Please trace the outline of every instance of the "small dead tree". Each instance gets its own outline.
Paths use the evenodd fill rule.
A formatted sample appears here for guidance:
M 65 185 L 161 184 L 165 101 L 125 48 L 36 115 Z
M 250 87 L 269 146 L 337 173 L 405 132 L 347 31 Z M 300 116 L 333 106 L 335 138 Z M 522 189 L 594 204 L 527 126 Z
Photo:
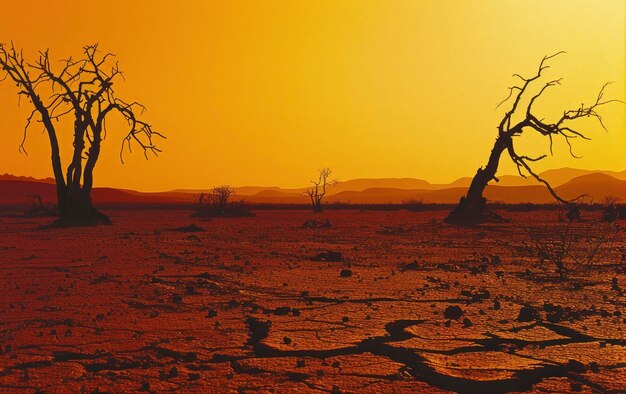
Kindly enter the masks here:
M 622 228 L 616 224 L 598 221 L 587 223 L 578 223 L 571 221 L 544 227 L 533 227 L 526 229 L 531 243 L 524 245 L 533 257 L 538 257 L 543 265 L 548 262 L 553 264 L 559 280 L 565 280 L 570 272 L 585 270 L 588 275 L 597 263 L 616 259 L 614 245 Z
M 234 194 L 234 190 L 227 185 L 223 185 L 218 187 L 214 187 L 210 195 L 212 205 L 222 209 L 228 206 L 230 197 Z
M 193 216 L 202 217 L 231 217 L 252 216 L 244 201 L 231 201 L 231 197 L 235 194 L 235 190 L 226 185 L 215 187 L 209 192 L 200 193 L 194 196 L 192 201 L 195 212 Z
M 52 167 L 56 184 L 59 218 L 54 225 L 59 226 L 110 224 L 110 219 L 92 206 L 91 193 L 93 185 L 93 172 L 100 154 L 102 142 L 107 134 L 106 122 L 115 112 L 128 123 L 127 133 L 122 142 L 121 159 L 125 148 L 131 149 L 131 144 L 137 144 L 148 158 L 148 153 L 156 154 L 161 151 L 153 144 L 154 137 L 164 137 L 138 118 L 138 111 L 143 112 L 143 106 L 136 102 L 129 102 L 116 97 L 113 87 L 114 83 L 123 77 L 117 62 L 112 62 L 113 54 L 100 52 L 97 45 L 84 46 L 82 55 L 78 59 L 69 58 L 59 62 L 59 67 L 53 66 L 48 50 L 42 51 L 34 62 L 27 62 L 22 51 L 18 51 L 13 45 L 0 44 L 0 81 L 8 79 L 14 82 L 18 90 L 18 98 L 25 97 L 34 107 L 27 119 L 20 151 L 26 153 L 25 144 L 29 127 L 36 122 L 41 123 L 50 143 Z M 67 169 L 63 169 L 57 128 L 66 127 L 58 121 L 68 118 L 72 120 L 73 148 Z
M 546 82 L 533 96 L 530 91 L 542 76 L 542 72 L 549 67 L 546 63 L 551 59 L 565 52 L 560 52 L 553 55 L 544 57 L 540 63 L 536 74 L 531 77 L 524 77 L 519 74 L 512 75 L 520 80 L 520 84 L 509 87 L 509 95 L 497 107 L 511 100 L 511 105 L 498 126 L 498 135 L 485 168 L 479 168 L 471 183 L 466 195 L 460 199 L 459 204 L 450 212 L 445 221 L 449 223 L 462 224 L 473 224 L 487 220 L 494 215 L 486 214 L 486 200 L 482 195 L 488 183 L 492 180 L 498 181 L 496 175 L 501 155 L 506 151 L 513 162 L 517 167 L 519 174 L 523 177 L 530 175 L 546 186 L 551 195 L 560 203 L 573 206 L 573 201 L 567 201 L 559 196 L 548 182 L 540 177 L 531 167 L 531 163 L 539 161 L 548 156 L 530 157 L 519 153 L 515 150 L 514 139 L 529 131 L 533 131 L 549 139 L 550 145 L 550 154 L 554 153 L 552 147 L 554 138 L 562 138 L 569 147 L 569 152 L 573 157 L 577 157 L 572 150 L 571 140 L 578 138 L 586 140 L 590 139 L 582 132 L 572 128 L 571 121 L 582 118 L 592 117 L 598 120 L 602 128 L 606 129 L 600 115 L 597 111 L 599 107 L 612 102 L 621 102 L 617 100 L 605 100 L 603 96 L 607 83 L 602 87 L 594 102 L 589 105 L 582 104 L 579 108 L 564 111 L 562 116 L 552 122 L 546 121 L 534 112 L 533 106 L 539 97 L 549 88 L 560 84 L 562 79 L 556 79 Z M 523 100 L 526 104 L 522 105 Z
M 332 170 L 329 168 L 325 168 L 320 170 L 319 169 L 318 179 L 310 181 L 313 185 L 305 190 L 305 194 L 310 198 L 311 205 L 314 212 L 320 212 L 323 210 L 322 203 L 324 197 L 327 191 L 327 187 L 335 185 L 339 180 L 329 180 L 330 175 L 332 174 Z
M 602 199 L 601 203 L 602 207 L 602 220 L 606 222 L 612 223 L 617 221 L 620 217 L 620 213 L 618 205 L 620 198 L 616 196 L 607 196 Z
M 57 215 L 57 207 L 53 204 L 44 204 L 42 197 L 38 194 L 34 194 L 29 197 L 29 200 L 32 205 L 32 207 L 25 212 L 25 216 L 32 217 L 44 216 L 44 217 Z

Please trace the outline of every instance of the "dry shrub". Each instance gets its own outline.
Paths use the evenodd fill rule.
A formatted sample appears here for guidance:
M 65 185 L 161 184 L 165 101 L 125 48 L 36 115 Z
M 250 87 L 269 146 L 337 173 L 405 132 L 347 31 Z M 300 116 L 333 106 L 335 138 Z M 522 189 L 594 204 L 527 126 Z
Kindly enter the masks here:
M 621 227 L 617 224 L 597 221 L 583 223 L 571 222 L 561 222 L 553 225 L 530 227 L 526 229 L 527 234 L 530 242 L 526 244 L 526 248 L 533 257 L 538 257 L 541 263 L 549 263 L 553 264 L 560 280 L 564 280 L 571 271 L 585 269 L 589 272 L 596 264 L 613 259 L 612 253 L 614 245 Z
M 253 216 L 243 200 L 235 201 L 231 201 L 231 197 L 236 193 L 228 185 L 215 187 L 209 192 L 201 193 L 194 195 L 192 202 L 194 212 L 193 216 L 198 217 L 240 217 Z

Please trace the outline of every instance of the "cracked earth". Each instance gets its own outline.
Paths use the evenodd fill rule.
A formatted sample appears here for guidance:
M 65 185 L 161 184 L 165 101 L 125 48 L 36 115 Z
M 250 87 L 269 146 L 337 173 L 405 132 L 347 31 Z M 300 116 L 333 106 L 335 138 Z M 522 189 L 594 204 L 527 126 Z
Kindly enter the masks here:
M 626 306 L 625 241 L 622 231 L 608 254 L 591 269 L 574 268 L 566 281 L 555 280 L 552 266 L 524 251 L 528 226 L 547 227 L 557 220 L 555 212 L 506 213 L 512 222 L 464 229 L 443 224 L 444 211 L 418 212 L 329 211 L 318 215 L 303 211 L 257 211 L 255 217 L 196 221 L 185 211 L 124 210 L 108 212 L 116 225 L 84 229 L 36 230 L 50 219 L 0 218 L 0 391 L 21 392 L 365 392 L 462 392 L 469 393 L 538 392 L 626 392 Z M 309 219 L 330 219 L 331 228 L 302 228 Z

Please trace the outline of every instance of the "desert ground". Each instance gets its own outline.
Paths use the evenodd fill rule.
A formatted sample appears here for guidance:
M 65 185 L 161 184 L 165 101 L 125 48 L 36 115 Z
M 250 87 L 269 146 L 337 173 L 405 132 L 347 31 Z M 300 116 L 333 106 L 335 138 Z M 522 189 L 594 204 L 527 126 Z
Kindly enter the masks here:
M 530 231 L 548 237 L 558 224 L 556 211 L 504 212 L 509 221 L 468 228 L 443 224 L 446 211 L 326 211 L 317 215 L 307 211 L 257 210 L 254 217 L 195 219 L 185 210 L 108 210 L 114 226 L 38 230 L 52 219 L 0 216 L 0 392 L 320 392 L 436 392 L 498 393 L 503 392 L 626 392 L 626 272 L 624 232 L 619 232 L 610 247 L 587 268 L 569 261 L 567 279 L 558 280 L 552 263 L 533 252 Z M 309 219 L 330 220 L 331 228 L 303 228 Z M 589 213 L 580 227 L 592 226 L 596 213 Z

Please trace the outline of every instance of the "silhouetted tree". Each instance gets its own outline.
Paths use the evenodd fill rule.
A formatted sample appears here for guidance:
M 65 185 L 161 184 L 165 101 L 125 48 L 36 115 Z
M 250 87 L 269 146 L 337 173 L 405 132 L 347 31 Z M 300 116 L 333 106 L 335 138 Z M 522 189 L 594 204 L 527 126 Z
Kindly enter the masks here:
M 131 151 L 131 144 L 135 143 L 142 148 L 147 159 L 148 151 L 156 154 L 161 151 L 152 143 L 155 136 L 164 137 L 138 118 L 136 109 L 144 110 L 143 106 L 136 102 L 128 102 L 116 97 L 113 88 L 114 82 L 123 77 L 117 63 L 111 61 L 112 53 L 101 54 L 97 45 L 85 46 L 80 58 L 62 60 L 58 69 L 52 66 L 48 50 L 39 53 L 38 59 L 34 63 L 26 62 L 22 51 L 17 51 L 13 45 L 0 44 L 0 67 L 5 74 L 0 80 L 10 79 L 17 85 L 18 98 L 25 97 L 34 107 L 27 119 L 20 151 L 26 153 L 24 146 L 29 128 L 33 122 L 41 122 L 50 141 L 52 167 L 55 179 L 60 219 L 54 224 L 61 226 L 70 225 L 111 224 L 109 218 L 94 208 L 90 196 L 93 185 L 93 172 L 101 151 L 101 144 L 106 135 L 106 120 L 115 112 L 128 122 L 128 131 L 123 140 L 120 155 L 121 160 L 125 146 Z M 73 152 L 64 174 L 57 133 L 58 120 L 68 117 L 73 118 Z
M 326 193 L 328 187 L 333 185 L 337 183 L 337 180 L 328 180 L 332 172 L 331 168 L 326 168 L 319 170 L 318 180 L 313 180 L 310 182 L 314 185 L 306 189 L 305 193 L 309 196 L 314 213 L 315 212 L 321 212 L 323 208 L 322 205 L 322 201 Z
M 37 216 L 57 216 L 57 207 L 53 204 L 44 204 L 42 197 L 38 194 L 34 194 L 29 197 L 29 200 L 33 206 L 25 212 L 25 215 L 30 217 Z
M 607 222 L 612 223 L 616 221 L 620 218 L 620 213 L 618 205 L 620 198 L 616 196 L 607 196 L 602 199 L 601 204 L 603 208 L 602 220 Z
M 228 205 L 230 197 L 234 194 L 234 189 L 226 185 L 221 185 L 223 186 L 214 187 L 210 196 L 213 200 L 215 205 L 220 207 L 224 207 Z
M 446 218 L 446 223 L 469 224 L 483 221 L 491 217 L 485 212 L 486 200 L 483 196 L 483 192 L 488 183 L 492 180 L 498 181 L 496 174 L 502 153 L 507 151 L 511 159 L 516 166 L 520 175 L 524 178 L 528 174 L 545 185 L 553 197 L 560 203 L 573 205 L 573 201 L 566 201 L 558 195 L 548 182 L 535 173 L 529 163 L 536 162 L 548 156 L 531 157 L 519 154 L 515 150 L 514 139 L 527 131 L 534 131 L 549 139 L 551 155 L 554 137 L 562 137 L 569 147 L 569 153 L 576 158 L 572 150 L 571 140 L 577 138 L 589 140 L 583 133 L 574 129 L 570 125 L 570 121 L 586 117 L 592 117 L 598 120 L 601 126 L 606 130 L 601 117 L 596 111 L 598 107 L 617 100 L 603 100 L 604 91 L 608 83 L 603 86 L 594 102 L 590 105 L 581 104 L 580 108 L 564 111 L 562 116 L 551 123 L 533 113 L 533 106 L 537 100 L 548 88 L 560 84 L 561 79 L 550 80 L 546 83 L 532 96 L 529 90 L 541 77 L 544 70 L 548 68 L 547 61 L 564 52 L 560 52 L 553 55 L 544 57 L 540 63 L 536 75 L 526 78 L 518 74 L 512 75 L 520 80 L 520 84 L 510 87 L 508 97 L 500 103 L 498 107 L 508 101 L 512 101 L 511 107 L 505 114 L 498 127 L 498 135 L 485 168 L 479 168 L 471 183 L 466 196 L 462 197 L 458 205 Z M 521 105 L 522 99 L 527 100 L 525 105 Z
M 194 196 L 193 203 L 195 212 L 193 216 L 200 217 L 232 217 L 253 216 L 243 200 L 237 201 L 231 201 L 231 196 L 235 194 L 235 190 L 227 185 L 223 185 L 215 187 L 209 192 L 200 193 Z

